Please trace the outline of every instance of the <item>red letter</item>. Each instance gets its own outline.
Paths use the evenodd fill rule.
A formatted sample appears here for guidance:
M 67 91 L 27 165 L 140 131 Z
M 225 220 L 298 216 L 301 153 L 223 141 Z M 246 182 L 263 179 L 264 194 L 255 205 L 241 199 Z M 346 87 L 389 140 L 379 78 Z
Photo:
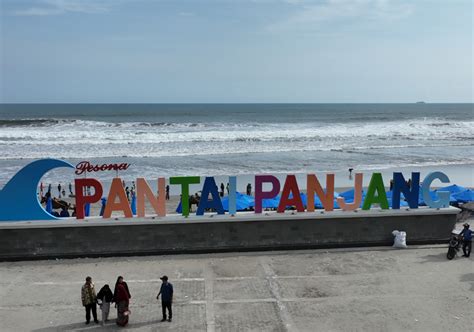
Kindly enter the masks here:
M 283 189 L 279 205 L 278 204 L 277 212 L 282 214 L 285 210 L 286 206 L 296 206 L 297 212 L 304 212 L 304 207 L 301 198 L 295 175 L 287 175 Z M 294 194 L 292 199 L 289 198 L 290 193 Z
M 76 219 L 84 219 L 85 212 L 84 211 L 84 207 L 86 203 L 94 203 L 100 200 L 103 193 L 102 185 L 99 181 L 95 179 L 90 178 L 88 179 L 75 179 L 75 185 L 76 207 Z M 88 195 L 84 196 L 84 188 L 93 186 L 94 190 L 94 195 Z

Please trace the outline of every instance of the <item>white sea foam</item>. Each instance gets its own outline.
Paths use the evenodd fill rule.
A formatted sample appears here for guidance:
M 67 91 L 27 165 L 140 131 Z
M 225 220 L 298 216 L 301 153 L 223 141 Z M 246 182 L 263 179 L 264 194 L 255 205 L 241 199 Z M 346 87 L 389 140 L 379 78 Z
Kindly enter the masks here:
M 219 122 L 206 124 L 198 123 L 132 122 L 114 123 L 102 121 L 68 120 L 14 120 L 0 123 L 0 159 L 22 159 L 51 157 L 76 159 L 128 157 L 149 158 L 203 156 L 213 156 L 226 162 L 226 156 L 237 154 L 264 154 L 271 159 L 270 154 L 288 157 L 293 154 L 299 154 L 295 158 L 309 164 L 312 156 L 324 153 L 325 158 L 337 163 L 341 160 L 353 160 L 350 162 L 361 162 L 365 159 L 377 165 L 389 164 L 396 162 L 400 164 L 419 163 L 474 163 L 473 143 L 474 139 L 474 121 L 451 121 L 441 118 L 432 119 L 420 118 L 409 121 L 391 121 L 320 123 L 315 122 L 303 123 L 229 123 Z M 285 167 L 283 161 L 274 158 L 274 161 Z M 254 168 L 259 167 L 257 162 L 253 162 Z

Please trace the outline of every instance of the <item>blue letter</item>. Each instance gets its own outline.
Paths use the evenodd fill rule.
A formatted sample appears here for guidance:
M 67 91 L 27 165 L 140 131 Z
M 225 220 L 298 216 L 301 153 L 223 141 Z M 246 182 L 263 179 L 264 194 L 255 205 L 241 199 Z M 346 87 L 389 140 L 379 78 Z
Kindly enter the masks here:
M 422 190 L 423 198 L 426 204 L 431 208 L 437 208 L 448 207 L 450 198 L 450 192 L 446 192 L 442 191 L 441 192 L 437 192 L 438 200 L 433 200 L 430 195 L 430 185 L 435 179 L 439 179 L 443 183 L 449 183 L 450 181 L 447 175 L 441 172 L 434 172 L 427 175 L 423 181 L 422 186 Z
M 393 184 L 392 199 L 392 209 L 400 209 L 400 195 L 402 191 L 408 204 L 410 208 L 418 208 L 419 188 L 419 184 L 420 172 L 412 172 L 411 185 L 411 191 L 405 180 L 402 173 L 394 172 L 393 175 L 394 180 Z
M 236 193 L 237 189 L 236 182 L 236 176 L 230 176 L 229 179 L 229 192 L 228 197 L 229 207 L 228 207 L 230 216 L 231 215 L 235 215 L 236 213 Z
M 205 180 L 202 191 L 201 199 L 200 200 L 196 214 L 197 215 L 203 215 L 206 208 L 212 208 L 216 210 L 218 214 L 223 214 L 225 213 L 223 208 L 222 203 L 219 197 L 218 189 L 214 179 L 214 177 L 206 177 Z M 212 201 L 208 201 L 209 193 L 212 197 Z

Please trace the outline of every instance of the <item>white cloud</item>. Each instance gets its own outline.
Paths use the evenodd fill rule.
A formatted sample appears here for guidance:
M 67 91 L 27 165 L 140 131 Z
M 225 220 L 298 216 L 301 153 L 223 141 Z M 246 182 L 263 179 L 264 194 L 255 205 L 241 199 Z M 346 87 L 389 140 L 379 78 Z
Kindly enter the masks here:
M 354 20 L 358 19 L 369 20 L 397 20 L 411 15 L 413 11 L 413 5 L 404 2 L 400 0 L 396 1 L 384 0 L 327 0 L 316 4 L 310 1 L 306 1 L 299 3 L 296 1 L 291 1 L 298 5 L 297 9 L 284 20 L 267 26 L 267 30 L 271 31 L 294 30 L 317 30 L 324 26 L 324 24 L 334 21 Z
M 112 4 L 112 1 L 86 0 L 42 0 L 38 5 L 24 9 L 15 11 L 11 14 L 19 16 L 40 16 L 59 15 L 69 13 L 83 13 L 92 14 L 108 12 Z

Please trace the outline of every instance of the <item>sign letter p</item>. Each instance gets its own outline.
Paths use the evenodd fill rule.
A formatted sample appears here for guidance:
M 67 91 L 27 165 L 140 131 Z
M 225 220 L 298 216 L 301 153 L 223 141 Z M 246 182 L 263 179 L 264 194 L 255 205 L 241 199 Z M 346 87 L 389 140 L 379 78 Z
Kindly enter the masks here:
M 76 207 L 76 219 L 84 219 L 85 212 L 84 211 L 84 206 L 88 203 L 93 203 L 98 202 L 101 198 L 103 193 L 103 189 L 101 184 L 98 180 L 92 179 L 75 179 L 75 185 Z M 84 195 L 84 189 L 88 187 L 93 187 L 94 191 L 94 195 Z

